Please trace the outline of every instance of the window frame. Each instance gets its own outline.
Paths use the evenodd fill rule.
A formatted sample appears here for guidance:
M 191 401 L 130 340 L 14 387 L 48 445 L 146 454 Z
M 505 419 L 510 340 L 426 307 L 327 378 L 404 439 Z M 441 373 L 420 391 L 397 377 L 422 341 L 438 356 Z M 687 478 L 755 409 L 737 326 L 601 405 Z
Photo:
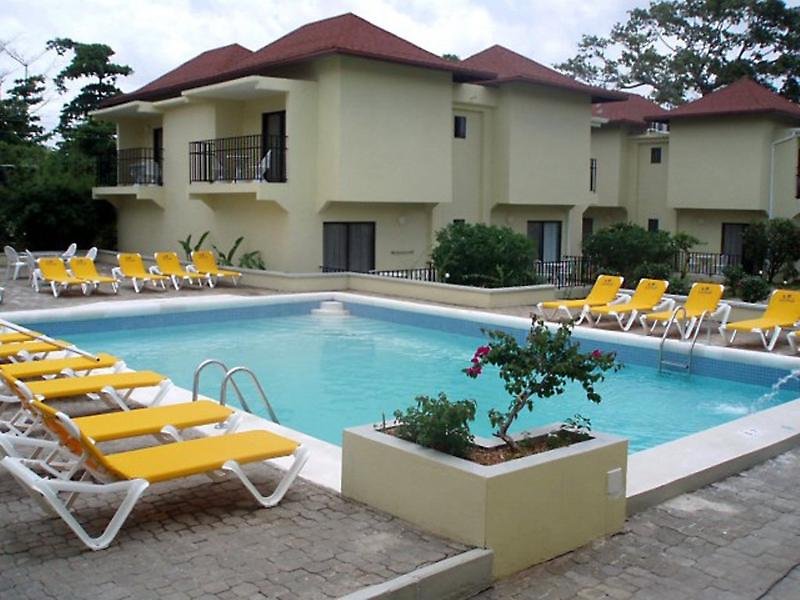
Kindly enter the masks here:
M 661 164 L 663 159 L 663 152 L 661 146 L 654 146 L 650 148 L 650 164 Z
M 543 262 L 551 262 L 543 258 L 545 246 L 545 225 L 550 224 L 558 224 L 557 240 L 558 256 L 553 260 L 557 261 L 560 260 L 562 252 L 563 232 L 563 221 L 559 220 L 527 220 L 527 238 L 536 241 L 537 260 Z M 532 226 L 540 226 L 541 234 L 538 238 L 532 237 L 531 232 Z
M 454 138 L 459 139 L 466 139 L 467 135 L 467 117 L 464 115 L 454 115 Z

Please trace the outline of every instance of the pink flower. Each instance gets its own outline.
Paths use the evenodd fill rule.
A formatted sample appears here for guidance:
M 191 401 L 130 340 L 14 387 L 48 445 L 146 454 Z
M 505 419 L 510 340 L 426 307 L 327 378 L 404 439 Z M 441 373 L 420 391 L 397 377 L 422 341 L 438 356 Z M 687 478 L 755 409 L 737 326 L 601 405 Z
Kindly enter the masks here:
M 488 346 L 481 346 L 476 349 L 475 353 L 475 357 L 477 358 L 481 358 L 487 355 L 490 351 L 490 347 Z
M 603 354 L 602 353 L 599 349 L 596 349 L 592 351 L 591 356 L 593 359 L 598 359 L 602 358 Z
M 482 367 L 478 364 L 475 365 L 466 369 L 465 371 L 467 375 L 474 378 L 481 374 L 482 370 Z

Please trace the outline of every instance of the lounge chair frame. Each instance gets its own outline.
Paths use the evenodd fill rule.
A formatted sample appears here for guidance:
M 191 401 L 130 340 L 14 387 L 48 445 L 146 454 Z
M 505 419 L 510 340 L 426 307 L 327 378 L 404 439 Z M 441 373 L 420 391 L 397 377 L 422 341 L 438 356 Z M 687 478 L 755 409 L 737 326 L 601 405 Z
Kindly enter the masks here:
M 128 253 L 138 257 L 140 263 L 142 268 L 140 273 L 129 275 L 125 273 L 123 268 L 119 266 L 112 268 L 112 276 L 119 281 L 126 279 L 130 279 L 135 292 L 139 294 L 148 282 L 156 289 L 158 289 L 159 284 L 162 290 L 166 290 L 166 282 L 170 278 L 146 270 L 140 254 L 136 253 Z M 117 256 L 118 264 L 123 253 L 119 253 Z
M 26 459 L 6 455 L 0 462 L 40 506 L 45 512 L 59 516 L 87 547 L 93 550 L 102 550 L 111 544 L 139 499 L 151 484 L 145 479 L 116 480 L 114 476 L 94 466 L 86 450 L 79 461 L 83 474 L 78 481 L 64 479 L 51 473 L 42 477 L 34 471 Z M 295 459 L 270 495 L 263 495 L 245 473 L 236 460 L 228 460 L 221 465 L 221 473 L 214 471 L 205 474 L 214 481 L 219 480 L 222 475 L 230 473 L 237 477 L 245 488 L 262 507 L 271 508 L 280 502 L 309 458 L 309 450 L 304 446 L 298 444 L 292 455 Z M 95 536 L 90 535 L 69 509 L 80 494 L 96 496 L 105 496 L 111 494 L 125 494 L 102 534 Z M 55 415 L 63 427 L 76 439 L 81 439 L 81 434 L 70 418 L 60 412 Z M 267 463 L 269 459 L 257 462 Z
M 91 283 L 86 280 L 68 275 L 63 259 L 59 257 L 44 257 L 37 260 L 38 268 L 34 269 L 32 275 L 32 285 L 37 294 L 40 290 L 41 284 L 49 284 L 54 297 L 58 298 L 61 292 L 68 290 L 72 286 L 79 286 L 83 295 L 88 295 L 91 289 Z M 42 261 L 53 258 L 57 259 L 61 264 L 66 274 L 64 279 L 60 278 L 48 278 L 44 273 L 42 267 Z

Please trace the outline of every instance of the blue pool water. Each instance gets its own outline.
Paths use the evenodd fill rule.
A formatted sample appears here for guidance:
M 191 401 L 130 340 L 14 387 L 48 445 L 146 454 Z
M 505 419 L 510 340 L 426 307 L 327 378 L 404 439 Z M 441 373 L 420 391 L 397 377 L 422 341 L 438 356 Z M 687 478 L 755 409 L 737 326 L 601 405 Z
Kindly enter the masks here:
M 168 325 L 168 317 L 156 328 L 148 327 L 88 332 L 45 324 L 37 325 L 49 333 L 63 335 L 86 350 L 110 352 L 123 358 L 134 369 L 155 369 L 170 376 L 177 385 L 191 389 L 194 367 L 208 357 L 222 358 L 230 365 L 246 365 L 258 374 L 282 424 L 339 445 L 343 428 L 390 418 L 395 409 L 411 406 L 416 395 L 446 391 L 451 399 L 474 398 L 480 407 L 472 430 L 479 435 L 492 435 L 486 414 L 490 407 L 505 408 L 509 400 L 496 373 L 489 371 L 474 381 L 462 373 L 476 347 L 484 341 L 478 325 L 459 326 L 458 332 L 431 329 L 385 320 L 352 316 L 345 319 L 291 315 Z M 611 373 L 598 388 L 604 400 L 597 406 L 586 400 L 579 388 L 572 388 L 562 397 L 537 401 L 533 413 L 524 412 L 515 427 L 516 431 L 561 420 L 578 412 L 590 418 L 594 429 L 629 437 L 631 452 L 648 448 L 796 398 L 797 391 L 783 391 L 765 401 L 768 386 L 699 375 L 659 374 L 654 367 L 631 363 L 618 373 Z M 221 375 L 209 371 L 204 377 L 201 393 L 218 398 Z M 619 356 L 635 354 L 623 350 Z

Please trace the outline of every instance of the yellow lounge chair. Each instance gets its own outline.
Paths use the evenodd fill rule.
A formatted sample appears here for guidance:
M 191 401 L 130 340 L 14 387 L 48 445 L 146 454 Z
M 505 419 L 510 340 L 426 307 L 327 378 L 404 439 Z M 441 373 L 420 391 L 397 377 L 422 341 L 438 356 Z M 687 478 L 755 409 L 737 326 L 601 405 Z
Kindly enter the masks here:
M 97 443 L 150 435 L 164 437 L 169 441 L 182 441 L 180 430 L 217 423 L 225 434 L 232 433 L 242 421 L 241 414 L 210 400 L 198 400 L 171 405 L 136 409 L 131 411 L 107 413 L 79 417 L 71 419 L 82 432 Z M 63 431 L 53 431 L 53 427 L 47 427 L 51 434 L 56 433 L 55 439 L 41 439 L 15 433 L 0 433 L 0 448 L 4 455 L 25 458 L 51 473 L 58 474 L 69 480 L 82 465 L 74 456 L 82 454 L 63 436 Z M 36 400 L 25 407 L 32 413 L 33 421 L 38 423 L 43 414 L 55 417 L 57 410 Z M 73 450 L 72 456 L 63 450 Z M 48 452 L 43 456 L 42 451 Z
M 36 260 L 38 267 L 34 272 L 33 279 L 33 286 L 36 292 L 39 292 L 41 283 L 49 284 L 54 296 L 58 297 L 61 292 L 68 289 L 72 286 L 79 286 L 84 295 L 88 294 L 91 285 L 90 282 L 70 274 L 67 270 L 62 258 L 58 257 L 43 257 Z
M 192 263 L 199 273 L 208 275 L 215 281 L 221 278 L 230 277 L 235 286 L 242 274 L 233 270 L 220 269 L 212 252 L 205 250 L 200 250 L 191 252 Z
M 48 375 L 56 375 L 68 370 L 74 373 L 86 375 L 95 369 L 114 368 L 117 372 L 124 367 L 124 362 L 110 354 L 101 353 L 96 356 L 97 360 L 81 356 L 41 360 L 7 364 L 0 364 L 0 373 L 13 379 L 26 380 L 42 378 Z
M 72 257 L 69 261 L 71 271 L 77 277 L 91 283 L 95 290 L 102 284 L 106 283 L 110 285 L 115 295 L 118 291 L 119 283 L 116 278 L 100 274 L 97 270 L 94 262 L 91 258 L 85 257 Z
M 720 333 L 725 337 L 725 331 L 732 331 L 730 339 L 726 339 L 726 344 L 732 344 L 738 331 L 758 334 L 764 347 L 769 351 L 773 350 L 778 340 L 782 329 L 793 326 L 800 321 L 800 291 L 778 289 L 772 293 L 765 311 L 760 318 L 744 320 L 720 325 Z
M 726 323 L 731 309 L 730 305 L 721 302 L 724 289 L 724 285 L 713 283 L 699 283 L 693 283 L 685 304 L 670 311 L 651 312 L 640 316 L 640 321 L 647 335 L 653 332 L 659 323 L 666 326 L 672 317 L 675 316 L 675 323 L 683 339 L 689 338 L 695 326 L 701 318 L 713 320 L 722 324 Z M 652 321 L 652 326 L 648 327 L 648 321 Z
M 20 359 L 27 360 L 31 358 L 43 358 L 51 352 L 61 351 L 69 347 L 69 343 L 62 340 L 45 341 L 37 340 L 31 340 L 29 341 L 15 342 L 0 344 L 0 360 L 11 360 L 15 361 Z
M 192 270 L 188 270 L 184 268 L 180 260 L 175 252 L 156 252 L 154 255 L 159 273 L 168 276 L 171 280 L 176 290 L 180 290 L 180 282 L 185 281 L 189 283 L 197 283 L 198 287 L 202 287 L 203 282 L 207 282 L 213 289 L 213 283 L 209 274 L 202 274 Z
M 552 321 L 559 313 L 563 313 L 566 318 L 574 319 L 573 309 L 580 311 L 576 324 L 580 323 L 585 317 L 584 307 L 601 306 L 612 302 L 617 296 L 624 279 L 620 276 L 606 275 L 599 275 L 590 292 L 584 299 L 564 299 L 537 303 L 537 309 L 543 317 Z M 553 311 L 548 316 L 547 311 Z
M 40 333 L 31 331 L 30 333 L 11 331 L 13 332 L 0 333 L 0 344 L 5 344 L 9 343 L 31 341 L 42 335 Z
M 163 400 L 172 385 L 170 380 L 164 375 L 151 371 L 130 371 L 125 372 L 23 382 L 17 379 L 6 378 L 8 386 L 16 392 L 24 402 L 31 402 L 35 399 L 47 401 L 90 395 L 95 395 L 123 410 L 129 410 L 127 403 L 134 389 L 156 387 L 157 389 L 149 405 L 156 406 Z M 124 395 L 119 392 L 125 390 Z
M 119 253 L 117 256 L 119 266 L 112 269 L 112 273 L 117 280 L 126 279 L 130 279 L 135 292 L 139 293 L 146 283 L 150 283 L 155 287 L 160 284 L 162 289 L 166 289 L 165 283 L 171 279 L 164 275 L 156 274 L 146 270 L 141 255 L 137 253 Z
M 643 279 L 639 281 L 632 297 L 626 302 L 616 303 L 612 302 L 603 306 L 587 307 L 584 310 L 592 326 L 596 326 L 604 315 L 614 316 L 623 331 L 628 331 L 634 322 L 638 313 L 646 311 L 658 312 L 664 310 L 670 310 L 674 304 L 674 300 L 662 298 L 669 284 L 666 280 Z M 591 315 L 597 315 L 596 321 L 592 322 Z M 626 315 L 630 315 L 627 322 L 623 322 Z
M 42 413 L 45 424 L 58 435 L 68 435 L 68 445 L 82 451 L 81 462 L 85 470 L 79 481 L 64 479 L 58 476 L 41 476 L 30 468 L 24 458 L 5 456 L 0 463 L 47 512 L 55 511 L 88 548 L 99 551 L 111 544 L 140 497 L 151 484 L 204 474 L 217 478 L 218 471 L 233 473 L 261 506 L 269 508 L 278 504 L 308 459 L 309 450 L 295 441 L 267 431 L 257 430 L 172 443 L 106 455 L 68 416 L 59 412 L 52 415 L 49 411 Z M 73 501 L 82 494 L 105 495 L 116 493 L 125 494 L 102 534 L 92 537 L 71 512 Z M 262 495 L 241 468 L 242 464 L 256 463 L 294 455 L 294 461 L 270 496 Z M 68 494 L 66 501 L 59 496 L 60 492 Z

